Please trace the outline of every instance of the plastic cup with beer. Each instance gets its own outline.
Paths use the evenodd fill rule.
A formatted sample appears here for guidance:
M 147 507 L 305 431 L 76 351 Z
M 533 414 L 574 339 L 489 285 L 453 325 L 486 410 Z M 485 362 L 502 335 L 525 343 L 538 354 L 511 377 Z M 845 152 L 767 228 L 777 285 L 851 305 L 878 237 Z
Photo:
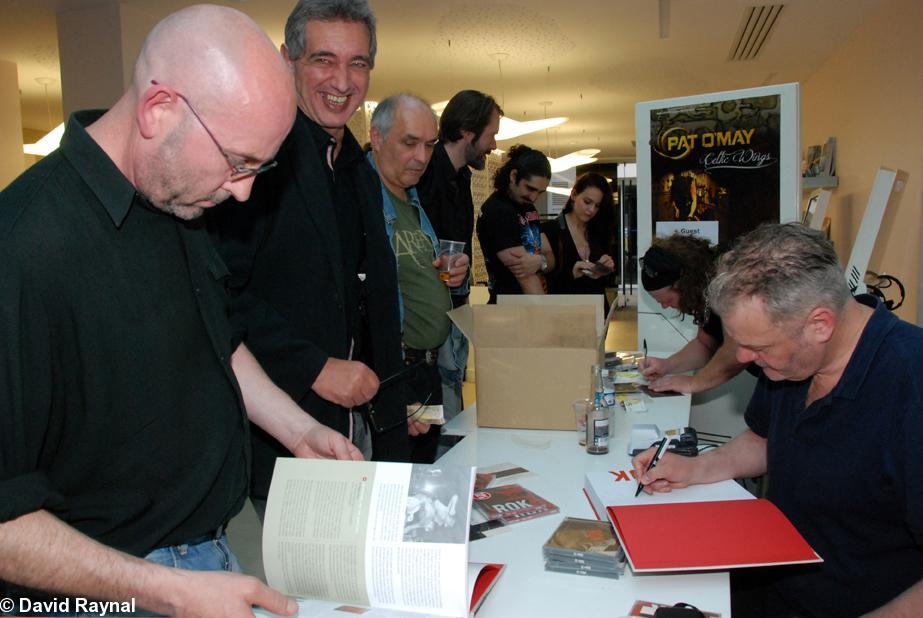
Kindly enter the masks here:
M 439 271 L 439 279 L 446 282 L 451 278 L 450 271 L 459 255 L 463 253 L 465 246 L 464 241 L 459 241 L 439 239 L 439 257 L 445 256 L 447 258 L 442 261 Z

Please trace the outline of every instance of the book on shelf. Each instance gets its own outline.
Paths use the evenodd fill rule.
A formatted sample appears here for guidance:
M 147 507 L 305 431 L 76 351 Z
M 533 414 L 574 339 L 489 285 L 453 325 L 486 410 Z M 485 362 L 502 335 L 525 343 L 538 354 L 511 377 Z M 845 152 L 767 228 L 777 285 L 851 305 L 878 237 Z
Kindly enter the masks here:
M 803 165 L 803 177 L 831 177 L 836 175 L 836 161 L 837 139 L 830 136 L 824 145 L 811 145 L 807 147 L 805 154 Z
M 803 171 L 802 175 L 805 177 L 810 177 L 819 176 L 822 164 L 821 161 L 822 156 L 821 151 L 821 145 L 809 145 L 806 150 L 803 163 Z
M 473 467 L 278 458 L 275 466 L 263 528 L 263 560 L 268 584 L 283 593 L 300 598 L 301 616 L 324 615 L 325 608 L 361 606 L 368 616 L 422 615 L 471 617 L 502 571 L 504 565 L 468 563 L 468 533 L 474 478 Z
M 586 473 L 584 491 L 596 515 L 611 522 L 631 568 L 634 572 L 705 570 L 818 562 L 822 560 L 775 505 L 764 499 L 757 499 L 733 480 L 693 486 L 664 493 L 634 495 L 638 483 L 630 470 L 612 470 Z

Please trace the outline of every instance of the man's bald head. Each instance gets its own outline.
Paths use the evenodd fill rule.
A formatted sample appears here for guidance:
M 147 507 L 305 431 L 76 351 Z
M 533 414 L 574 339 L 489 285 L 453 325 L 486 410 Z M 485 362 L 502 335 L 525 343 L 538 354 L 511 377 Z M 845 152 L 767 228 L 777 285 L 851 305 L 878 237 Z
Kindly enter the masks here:
M 235 170 L 253 170 L 273 158 L 295 119 L 295 97 L 291 70 L 269 38 L 249 17 L 234 9 L 210 5 L 196 5 L 171 14 L 156 25 L 147 36 L 135 65 L 132 85 L 114 109 L 108 135 L 110 139 L 120 131 L 128 135 L 128 143 L 116 145 L 114 158 L 137 189 L 157 207 L 187 220 L 232 195 L 239 200 L 247 199 L 254 179 Z M 126 131 L 129 122 L 136 130 Z
M 134 69 L 133 88 L 140 95 L 150 86 L 152 80 L 169 85 L 195 101 L 200 112 L 213 107 L 221 109 L 260 104 L 278 99 L 282 102 L 291 96 L 291 71 L 270 39 L 253 20 L 241 12 L 230 8 L 211 5 L 195 5 L 169 15 L 155 26 L 145 39 Z

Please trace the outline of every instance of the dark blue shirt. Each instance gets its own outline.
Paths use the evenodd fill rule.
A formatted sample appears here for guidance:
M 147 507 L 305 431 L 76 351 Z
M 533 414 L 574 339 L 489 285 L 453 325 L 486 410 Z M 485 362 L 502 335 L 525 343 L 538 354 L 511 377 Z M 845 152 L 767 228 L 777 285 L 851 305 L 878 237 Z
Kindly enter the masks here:
M 821 564 L 804 567 L 778 567 L 770 573 L 781 596 L 805 615 L 844 617 L 861 614 L 881 606 L 923 578 L 923 455 L 920 448 L 923 428 L 923 330 L 898 319 L 870 296 L 856 299 L 875 308 L 839 381 L 829 394 L 804 408 L 810 380 L 773 382 L 761 376 L 747 410 L 746 421 L 755 434 L 768 438 L 769 499 L 777 505 L 825 561 Z

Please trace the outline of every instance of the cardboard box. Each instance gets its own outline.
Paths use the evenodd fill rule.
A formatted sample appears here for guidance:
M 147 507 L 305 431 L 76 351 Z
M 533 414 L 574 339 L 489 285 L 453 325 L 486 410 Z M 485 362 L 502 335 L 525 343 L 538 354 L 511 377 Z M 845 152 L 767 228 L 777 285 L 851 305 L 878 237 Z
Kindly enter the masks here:
M 606 332 L 605 321 L 602 317 L 602 296 L 578 296 L 547 296 L 517 297 L 513 304 L 483 305 L 466 305 L 449 312 L 450 317 L 473 344 L 475 351 L 477 414 L 477 426 L 510 428 L 575 430 L 572 401 L 589 396 L 591 364 L 601 362 Z

